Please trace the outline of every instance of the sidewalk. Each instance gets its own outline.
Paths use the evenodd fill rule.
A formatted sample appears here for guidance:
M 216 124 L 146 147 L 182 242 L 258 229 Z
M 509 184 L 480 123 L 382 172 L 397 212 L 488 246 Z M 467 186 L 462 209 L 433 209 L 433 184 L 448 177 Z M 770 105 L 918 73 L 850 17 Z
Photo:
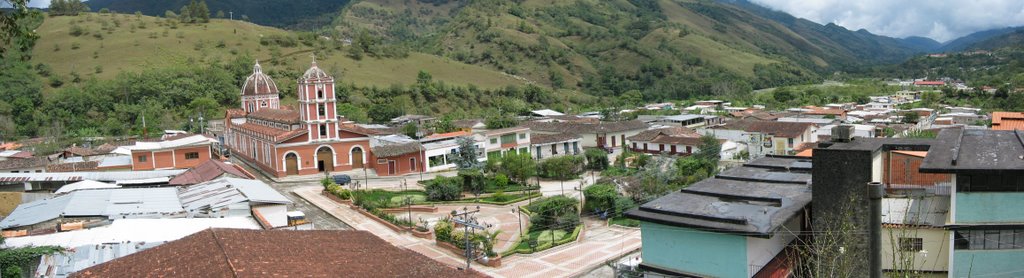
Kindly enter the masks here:
M 606 226 L 603 221 L 587 220 L 583 235 L 580 241 L 533 254 L 527 255 L 518 254 L 504 259 L 500 268 L 491 268 L 474 263 L 472 268 L 494 277 L 565 277 L 579 275 L 602 265 L 607 261 L 640 249 L 640 230 Z M 437 261 L 457 267 L 465 267 L 466 260 L 436 246 L 433 241 L 414 237 L 410 234 L 402 234 L 395 232 L 347 207 L 339 204 L 320 194 L 321 188 L 317 186 L 307 186 L 295 189 L 294 193 L 345 222 L 355 229 L 368 231 L 396 246 L 413 250 Z

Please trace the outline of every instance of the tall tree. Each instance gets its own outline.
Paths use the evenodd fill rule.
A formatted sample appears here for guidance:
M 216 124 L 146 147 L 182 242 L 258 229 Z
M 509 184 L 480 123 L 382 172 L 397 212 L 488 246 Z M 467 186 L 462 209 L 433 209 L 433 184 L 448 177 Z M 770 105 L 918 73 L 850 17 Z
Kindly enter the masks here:
M 210 12 L 206 3 L 205 0 L 202 0 L 197 3 L 195 8 L 194 15 L 197 21 L 204 23 L 208 23 L 210 18 Z
M 37 12 L 29 10 L 27 6 L 28 0 L 0 0 L 0 4 L 6 4 L 12 6 L 9 11 L 0 12 L 0 58 L 5 57 L 9 51 L 8 48 L 13 46 L 21 52 L 29 52 L 34 44 L 38 36 L 32 29 L 27 26 L 26 19 Z

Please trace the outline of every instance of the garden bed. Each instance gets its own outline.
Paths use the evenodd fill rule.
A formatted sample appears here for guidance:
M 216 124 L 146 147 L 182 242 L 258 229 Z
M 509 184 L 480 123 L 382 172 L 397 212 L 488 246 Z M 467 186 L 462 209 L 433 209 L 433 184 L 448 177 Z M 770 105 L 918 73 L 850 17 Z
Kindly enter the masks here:
M 612 225 L 624 227 L 629 228 L 638 228 L 640 225 L 640 220 L 632 219 L 622 216 L 619 217 L 609 218 L 608 221 L 608 225 Z
M 552 245 L 552 230 L 529 231 L 524 237 L 521 237 L 520 242 L 517 246 L 502 253 L 503 256 L 508 256 L 514 254 L 530 254 L 573 242 L 578 240 L 583 231 L 584 225 L 582 224 L 575 227 L 571 233 L 559 229 L 554 231 L 554 242 Z M 530 242 L 535 239 L 537 243 L 536 247 L 531 247 Z
M 435 244 L 443 249 L 447 250 L 452 253 L 460 257 L 465 258 L 465 250 L 454 245 L 448 242 L 443 241 L 435 240 Z M 488 258 L 487 263 L 480 259 L 475 260 L 476 262 L 489 267 L 500 267 L 503 255 L 499 254 L 492 258 Z

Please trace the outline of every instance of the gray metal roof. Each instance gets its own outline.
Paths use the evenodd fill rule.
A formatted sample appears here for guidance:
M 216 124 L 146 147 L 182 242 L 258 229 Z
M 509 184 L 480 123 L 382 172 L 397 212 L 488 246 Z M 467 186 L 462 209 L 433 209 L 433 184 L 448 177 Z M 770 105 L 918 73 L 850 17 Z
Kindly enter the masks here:
M 799 158 L 770 157 L 753 161 L 748 165 L 728 170 L 717 176 L 696 183 L 683 190 L 662 197 L 627 212 L 627 216 L 636 219 L 680 227 L 687 227 L 711 231 L 757 236 L 769 236 L 793 217 L 798 215 L 811 201 L 810 173 L 800 167 L 789 167 L 795 164 L 799 165 L 806 162 Z
M 183 212 L 182 207 L 175 188 L 123 188 L 119 189 L 108 189 L 80 190 L 50 199 L 36 201 L 20 205 L 6 218 L 0 221 L 0 228 L 6 228 L 26 226 L 36 224 L 58 218 L 62 215 L 66 217 L 81 217 L 96 216 L 112 218 L 126 217 L 130 218 L 143 217 L 154 215 L 167 215 Z
M 950 196 L 927 196 L 925 197 L 891 198 L 884 198 L 882 201 L 882 223 L 886 224 L 907 225 L 920 225 L 940 227 L 945 225 L 947 216 L 950 210 Z
M 937 143 L 933 145 L 921 166 L 921 172 L 941 172 L 946 173 L 969 172 L 1014 171 L 1024 171 L 1024 132 L 1016 131 L 988 130 L 960 129 L 944 129 L 937 135 Z
M 175 176 L 182 173 L 187 170 L 181 169 L 173 170 L 135 171 L 86 172 L 70 172 L 48 173 L 0 173 L 0 181 L 42 182 L 53 181 L 72 181 L 91 180 L 105 182 L 110 182 L 157 178 L 166 178 Z
M 223 207 L 234 204 L 245 202 L 274 203 L 277 204 L 289 204 L 292 202 L 269 186 L 261 181 L 257 180 L 253 180 L 224 177 L 210 181 L 178 189 L 178 194 L 184 209 L 189 212 L 214 209 Z

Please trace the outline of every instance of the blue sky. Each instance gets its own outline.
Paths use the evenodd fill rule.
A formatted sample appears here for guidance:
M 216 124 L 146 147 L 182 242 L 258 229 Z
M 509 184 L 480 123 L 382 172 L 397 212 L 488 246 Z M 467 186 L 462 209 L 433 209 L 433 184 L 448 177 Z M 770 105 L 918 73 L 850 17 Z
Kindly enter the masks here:
M 920 36 L 927 37 L 943 42 L 978 31 L 1011 26 L 1024 26 L 1024 0 L 974 0 L 970 1 L 956 0 L 748 0 L 758 4 L 822 24 L 833 23 L 852 30 L 866 29 L 872 33 L 894 37 Z M 47 7 L 50 0 L 30 0 L 29 4 L 34 7 Z

